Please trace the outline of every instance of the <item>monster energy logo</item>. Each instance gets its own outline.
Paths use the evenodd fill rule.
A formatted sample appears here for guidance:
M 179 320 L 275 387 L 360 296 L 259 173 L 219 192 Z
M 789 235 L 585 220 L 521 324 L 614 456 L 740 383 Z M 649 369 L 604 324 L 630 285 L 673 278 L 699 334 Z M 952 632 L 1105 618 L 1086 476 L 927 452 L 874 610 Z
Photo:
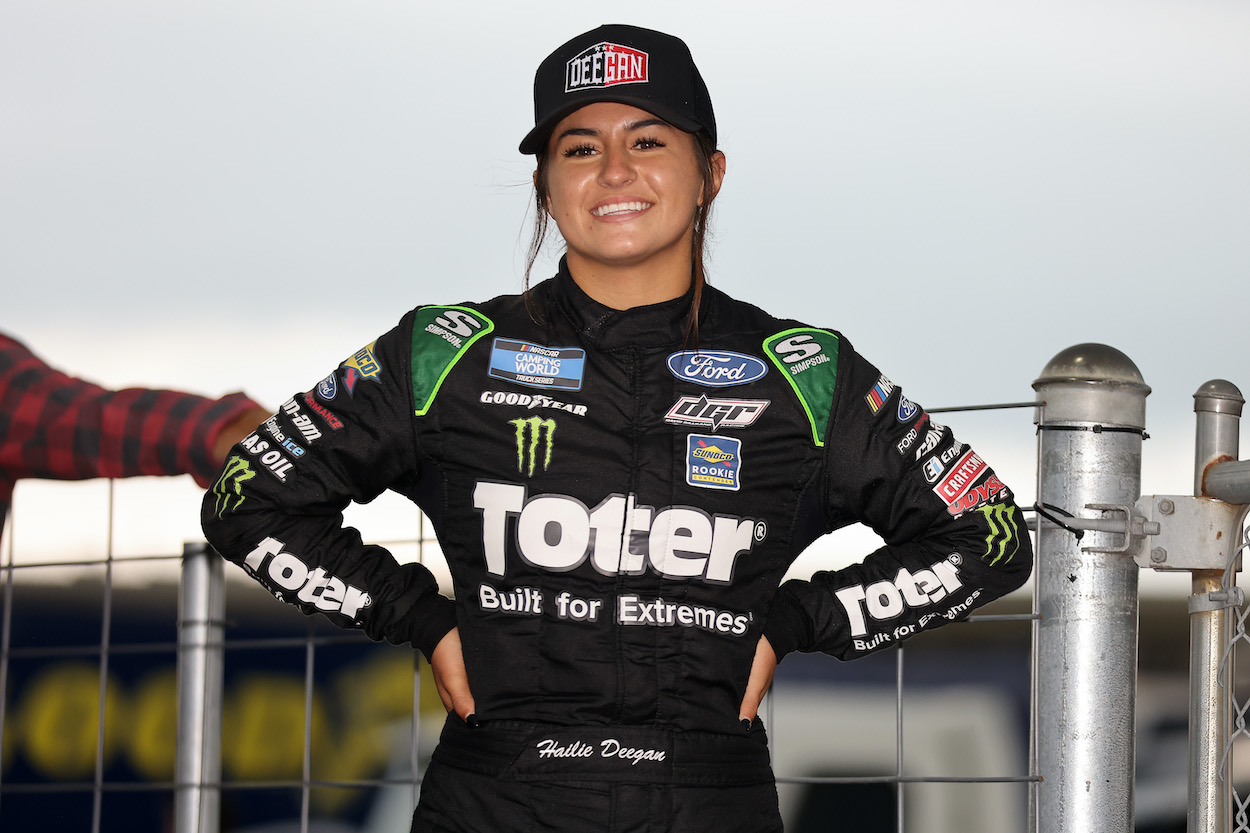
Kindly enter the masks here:
M 513 419 L 508 422 L 516 427 L 516 435 L 518 472 L 525 471 L 525 459 L 528 455 L 528 477 L 532 477 L 536 466 L 538 445 L 545 435 L 546 450 L 543 462 L 544 471 L 550 462 L 553 448 L 553 436 L 557 426 L 553 419 L 543 419 L 534 415 L 534 417 Z M 529 436 L 528 447 L 526 441 L 527 433 Z
M 986 537 L 987 551 L 982 557 L 992 566 L 1002 561 L 1004 564 L 1010 561 L 1019 547 L 1018 528 L 1015 518 L 1016 506 L 1008 504 L 996 504 L 976 508 L 984 515 L 990 531 Z M 1014 542 L 1011 551 L 1007 553 L 1007 547 Z
M 254 477 L 255 473 L 246 459 L 238 455 L 232 455 L 212 489 L 215 499 L 216 514 L 219 519 L 228 511 L 236 511 L 245 499 L 242 490 L 242 484 Z

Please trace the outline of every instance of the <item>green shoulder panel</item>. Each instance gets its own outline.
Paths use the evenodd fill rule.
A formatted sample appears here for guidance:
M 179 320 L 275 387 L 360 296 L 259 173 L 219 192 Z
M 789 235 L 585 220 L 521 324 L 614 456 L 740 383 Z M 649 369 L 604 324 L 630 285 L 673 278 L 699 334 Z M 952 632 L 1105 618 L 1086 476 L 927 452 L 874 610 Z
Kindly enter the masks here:
M 410 368 L 416 416 L 423 416 L 428 412 L 443 381 L 457 362 L 477 340 L 494 329 L 493 322 L 476 310 L 459 306 L 432 306 L 419 308 L 416 312 L 412 331 Z
M 836 387 L 839 341 L 838 337 L 830 331 L 812 328 L 796 328 L 783 331 L 765 339 L 762 346 L 769 358 L 794 388 L 811 424 L 814 443 L 818 447 L 823 446 Z

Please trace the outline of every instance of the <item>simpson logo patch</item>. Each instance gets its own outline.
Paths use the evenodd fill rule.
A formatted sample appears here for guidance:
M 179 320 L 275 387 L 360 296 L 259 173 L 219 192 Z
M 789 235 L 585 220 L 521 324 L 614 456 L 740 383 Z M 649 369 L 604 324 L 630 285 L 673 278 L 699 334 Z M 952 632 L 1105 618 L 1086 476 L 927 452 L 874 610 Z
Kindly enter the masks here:
M 422 417 L 429 411 L 442 384 L 454 367 L 478 340 L 494 329 L 493 322 L 475 310 L 467 307 L 425 307 L 418 309 L 414 318 L 410 351 L 410 370 L 413 394 L 414 414 Z
M 814 445 L 823 446 L 837 381 L 837 361 L 839 353 L 839 339 L 833 332 L 809 328 L 797 328 L 775 334 L 764 340 L 763 347 L 768 357 L 782 373 L 798 396 L 811 426 Z
M 491 377 L 505 380 L 532 387 L 557 389 L 569 391 L 581 390 L 585 351 L 579 348 L 553 348 L 500 338 L 496 338 L 493 344 L 488 373 Z
M 604 42 L 593 46 L 568 61 L 566 65 L 566 93 L 583 89 L 608 87 L 622 84 L 643 83 L 648 82 L 648 54 L 626 46 Z
M 740 487 L 741 453 L 741 440 L 718 436 L 692 434 L 688 436 L 686 483 L 691 486 L 737 491 Z

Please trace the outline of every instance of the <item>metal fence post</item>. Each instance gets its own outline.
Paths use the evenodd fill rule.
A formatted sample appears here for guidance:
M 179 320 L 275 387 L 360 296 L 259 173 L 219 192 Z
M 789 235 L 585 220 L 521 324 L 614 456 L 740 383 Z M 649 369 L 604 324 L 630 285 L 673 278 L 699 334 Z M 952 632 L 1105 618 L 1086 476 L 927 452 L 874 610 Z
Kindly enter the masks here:
M 1134 828 L 1134 734 L 1138 621 L 1138 568 L 1131 553 L 1109 551 L 1128 547 L 1127 535 L 1087 531 L 1082 538 L 1039 517 L 1035 589 L 1040 620 L 1036 634 L 1035 754 L 1041 782 L 1033 791 L 1030 829 L 1036 833 L 1131 833 Z M 1103 344 L 1080 344 L 1062 351 L 1049 362 L 1033 385 L 1038 403 L 1038 501 L 1052 516 L 1104 517 L 1106 511 L 1088 508 L 1094 505 L 1132 507 L 1140 495 L 1141 453 L 1148 388 L 1135 364 L 1122 352 Z
M 225 609 L 225 579 L 222 559 L 204 542 L 188 542 L 184 547 L 179 604 L 177 670 L 178 716 L 176 766 L 175 833 L 217 833 L 219 826 L 223 673 L 223 624 Z
M 1192 603 L 1221 590 L 1223 570 L 1193 570 L 1190 625 L 1189 805 L 1188 830 L 1192 833 L 1223 833 L 1228 830 L 1232 816 L 1231 779 L 1220 777 L 1222 757 L 1230 735 L 1232 703 L 1232 667 L 1225 668 L 1222 683 L 1220 672 L 1229 635 L 1230 610 Z M 1216 464 L 1237 459 L 1239 448 L 1239 422 L 1245 400 L 1236 386 L 1224 380 L 1211 380 L 1194 393 L 1196 421 L 1194 496 L 1209 497 L 1206 480 L 1208 471 Z

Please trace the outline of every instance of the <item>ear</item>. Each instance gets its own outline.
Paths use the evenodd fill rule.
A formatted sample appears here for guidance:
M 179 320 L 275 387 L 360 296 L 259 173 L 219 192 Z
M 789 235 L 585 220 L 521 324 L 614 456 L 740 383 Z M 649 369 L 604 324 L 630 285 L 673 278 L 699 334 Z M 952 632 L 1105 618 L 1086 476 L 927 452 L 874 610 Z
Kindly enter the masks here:
M 537 182 L 538 176 L 538 172 L 536 169 L 532 175 L 532 181 L 536 193 L 538 188 Z M 543 210 L 550 216 L 551 212 L 549 202 L 549 196 L 548 199 L 544 200 Z
M 715 151 L 711 158 L 711 164 L 712 180 L 708 189 L 706 189 L 710 194 L 710 198 L 715 198 L 719 192 L 726 172 L 727 163 L 725 154 L 720 151 Z M 704 204 L 704 199 L 701 194 L 698 203 L 699 207 Z

